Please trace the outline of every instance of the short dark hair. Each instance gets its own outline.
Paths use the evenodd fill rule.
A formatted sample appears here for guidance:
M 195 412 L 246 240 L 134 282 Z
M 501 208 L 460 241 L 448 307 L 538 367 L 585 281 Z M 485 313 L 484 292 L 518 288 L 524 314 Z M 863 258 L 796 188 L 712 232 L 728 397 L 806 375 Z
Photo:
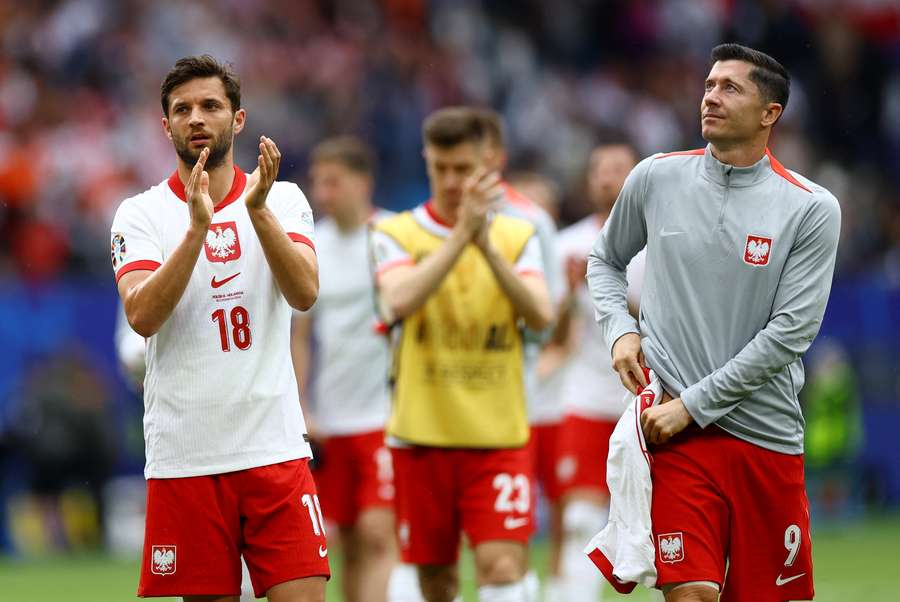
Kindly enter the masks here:
M 311 163 L 328 162 L 340 163 L 352 171 L 368 176 L 374 176 L 376 165 L 375 154 L 365 142 L 353 136 L 344 135 L 326 139 L 315 146 L 311 154 Z
M 750 79 L 757 85 L 763 98 L 767 102 L 775 102 L 786 108 L 788 102 L 790 89 L 790 77 L 787 71 L 780 63 L 770 56 L 760 51 L 741 45 L 733 43 L 727 43 L 716 46 L 712 49 L 710 57 L 710 64 L 720 61 L 737 60 L 747 62 L 753 65 L 749 75 Z
M 205 54 L 200 56 L 190 56 L 179 59 L 165 77 L 161 86 L 161 102 L 164 113 L 168 117 L 169 109 L 169 96 L 176 87 L 194 79 L 212 77 L 218 77 L 222 82 L 233 112 L 240 110 L 240 82 L 238 77 L 232 70 L 230 65 L 220 63 L 212 56 Z
M 505 148 L 505 130 L 502 117 L 498 111 L 488 107 L 477 107 L 472 109 L 481 120 L 485 131 L 485 139 L 492 145 L 501 148 Z
M 465 142 L 480 144 L 484 142 L 487 136 L 483 121 L 475 111 L 467 107 L 448 107 L 436 111 L 427 117 L 422 128 L 423 140 L 424 144 L 445 148 L 452 147 Z

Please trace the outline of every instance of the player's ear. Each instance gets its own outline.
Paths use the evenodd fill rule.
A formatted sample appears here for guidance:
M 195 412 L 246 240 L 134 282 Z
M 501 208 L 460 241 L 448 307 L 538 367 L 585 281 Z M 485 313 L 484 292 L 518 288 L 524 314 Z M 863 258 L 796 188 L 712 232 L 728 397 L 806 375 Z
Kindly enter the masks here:
M 771 127 L 776 123 L 783 113 L 783 106 L 779 103 L 771 102 L 765 106 L 761 121 L 761 125 L 764 127 Z
M 164 116 L 161 120 L 165 135 L 171 141 L 173 138 L 170 127 L 169 120 Z
M 233 130 L 235 135 L 239 133 L 243 130 L 245 124 L 246 118 L 246 113 L 244 109 L 240 109 L 234 113 L 233 120 Z

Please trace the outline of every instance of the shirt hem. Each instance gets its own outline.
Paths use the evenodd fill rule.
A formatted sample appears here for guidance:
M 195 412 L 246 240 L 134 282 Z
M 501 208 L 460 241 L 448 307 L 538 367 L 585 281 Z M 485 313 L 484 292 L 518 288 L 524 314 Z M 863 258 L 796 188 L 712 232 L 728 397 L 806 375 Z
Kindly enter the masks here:
M 158 479 L 181 478 L 221 474 L 261 467 L 304 458 L 312 458 L 312 451 L 308 444 L 303 448 L 254 460 L 248 460 L 241 462 L 226 463 L 199 468 L 183 469 L 171 469 L 165 470 L 145 468 L 144 475 L 146 479 Z

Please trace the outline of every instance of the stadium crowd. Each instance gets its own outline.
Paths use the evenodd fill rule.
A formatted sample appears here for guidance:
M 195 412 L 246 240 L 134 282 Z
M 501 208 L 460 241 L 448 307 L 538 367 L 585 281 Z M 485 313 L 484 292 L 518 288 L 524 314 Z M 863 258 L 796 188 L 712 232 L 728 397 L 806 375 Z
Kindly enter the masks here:
M 247 84 L 246 105 L 252 109 L 251 132 L 276 134 L 284 156 L 283 178 L 305 182 L 311 145 L 329 135 L 354 132 L 373 144 L 379 157 L 377 202 L 392 209 L 411 207 L 427 189 L 420 158 L 419 124 L 432 109 L 451 104 L 483 104 L 499 109 L 507 122 L 512 168 L 537 170 L 555 179 L 564 194 L 562 221 L 571 222 L 590 211 L 582 194 L 584 169 L 589 149 L 604 139 L 630 139 L 641 155 L 700 146 L 695 124 L 708 48 L 720 40 L 735 39 L 779 56 L 794 76 L 792 100 L 772 146 L 784 164 L 826 184 L 843 203 L 844 227 L 837 274 L 874 270 L 900 282 L 900 203 L 896 194 L 900 160 L 900 10 L 893 1 L 766 1 L 636 2 L 530 1 L 513 3 L 404 0 L 210 2 L 67 0 L 1 4 L 0 22 L 0 276 L 44 280 L 66 275 L 105 278 L 109 258 L 103 241 L 117 203 L 171 169 L 171 156 L 159 125 L 160 106 L 154 101 L 159 75 L 177 58 L 204 50 L 232 62 Z M 250 160 L 252 135 L 238 140 L 237 162 Z

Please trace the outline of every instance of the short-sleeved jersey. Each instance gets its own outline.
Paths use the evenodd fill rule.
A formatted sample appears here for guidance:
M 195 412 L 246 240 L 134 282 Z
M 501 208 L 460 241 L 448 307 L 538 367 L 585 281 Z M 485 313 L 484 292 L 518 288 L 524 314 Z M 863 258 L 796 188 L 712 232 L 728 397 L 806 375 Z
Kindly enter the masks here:
M 388 378 L 390 351 L 388 339 L 380 329 L 376 308 L 368 242 L 369 224 L 364 224 L 350 232 L 341 231 L 333 219 L 325 218 L 316 223 L 316 242 L 320 273 L 320 284 L 317 302 L 310 311 L 313 333 L 316 343 L 316 372 L 311 405 L 317 428 L 327 435 L 351 435 L 384 428 L 388 410 Z M 377 210 L 369 221 L 374 223 L 390 215 L 387 211 Z
M 290 308 L 276 284 L 243 201 L 247 176 L 235 167 L 234 184 L 225 198 L 218 203 L 204 244 L 184 294 L 159 331 L 148 339 L 144 395 L 145 477 L 168 478 L 217 474 L 311 456 L 290 353 Z M 166 181 L 120 204 L 111 228 L 111 251 L 116 280 L 132 270 L 154 270 L 164 263 L 184 238 L 190 223 L 183 185 L 176 172 Z M 301 190 L 290 182 L 276 182 L 268 194 L 267 205 L 291 239 L 314 248 L 312 212 Z
M 418 310 L 402 320 L 394 340 L 392 410 L 387 429 L 392 441 L 440 447 L 497 448 L 519 447 L 527 443 L 528 431 L 523 376 L 522 344 L 517 315 L 480 251 L 471 243 L 464 250 L 438 288 Z M 439 247 L 450 232 L 450 227 L 440 222 L 428 203 L 377 224 L 372 236 L 373 252 L 378 277 L 399 265 L 416 263 Z M 492 218 L 489 234 L 493 245 L 518 273 L 542 273 L 542 259 L 532 226 L 525 221 L 499 214 Z
M 504 183 L 503 188 L 504 192 L 501 212 L 527 221 L 535 227 L 535 236 L 540 247 L 543 260 L 542 268 L 550 297 L 555 307 L 565 292 L 564 272 L 556 255 L 557 239 L 557 230 L 552 218 L 539 206 L 508 184 Z M 553 393 L 546 382 L 538 382 L 537 365 L 541 349 L 553 330 L 552 326 L 541 333 L 526 329 L 524 335 L 524 373 L 529 422 L 533 424 L 544 424 L 556 421 L 561 417 L 561 406 L 558 396 Z
M 577 329 L 575 349 L 564 367 L 560 380 L 560 395 L 565 413 L 578 415 L 586 418 L 617 420 L 625 409 L 624 395 L 627 391 L 612 366 L 610 353 L 601 331 L 595 323 L 593 306 L 586 284 L 580 286 L 576 294 L 573 321 Z M 574 259 L 585 261 L 603 225 L 596 215 L 591 215 L 560 231 L 559 239 L 559 257 L 564 262 Z M 631 304 L 637 305 L 643 280 L 645 252 L 641 250 L 627 267 L 628 299 Z

